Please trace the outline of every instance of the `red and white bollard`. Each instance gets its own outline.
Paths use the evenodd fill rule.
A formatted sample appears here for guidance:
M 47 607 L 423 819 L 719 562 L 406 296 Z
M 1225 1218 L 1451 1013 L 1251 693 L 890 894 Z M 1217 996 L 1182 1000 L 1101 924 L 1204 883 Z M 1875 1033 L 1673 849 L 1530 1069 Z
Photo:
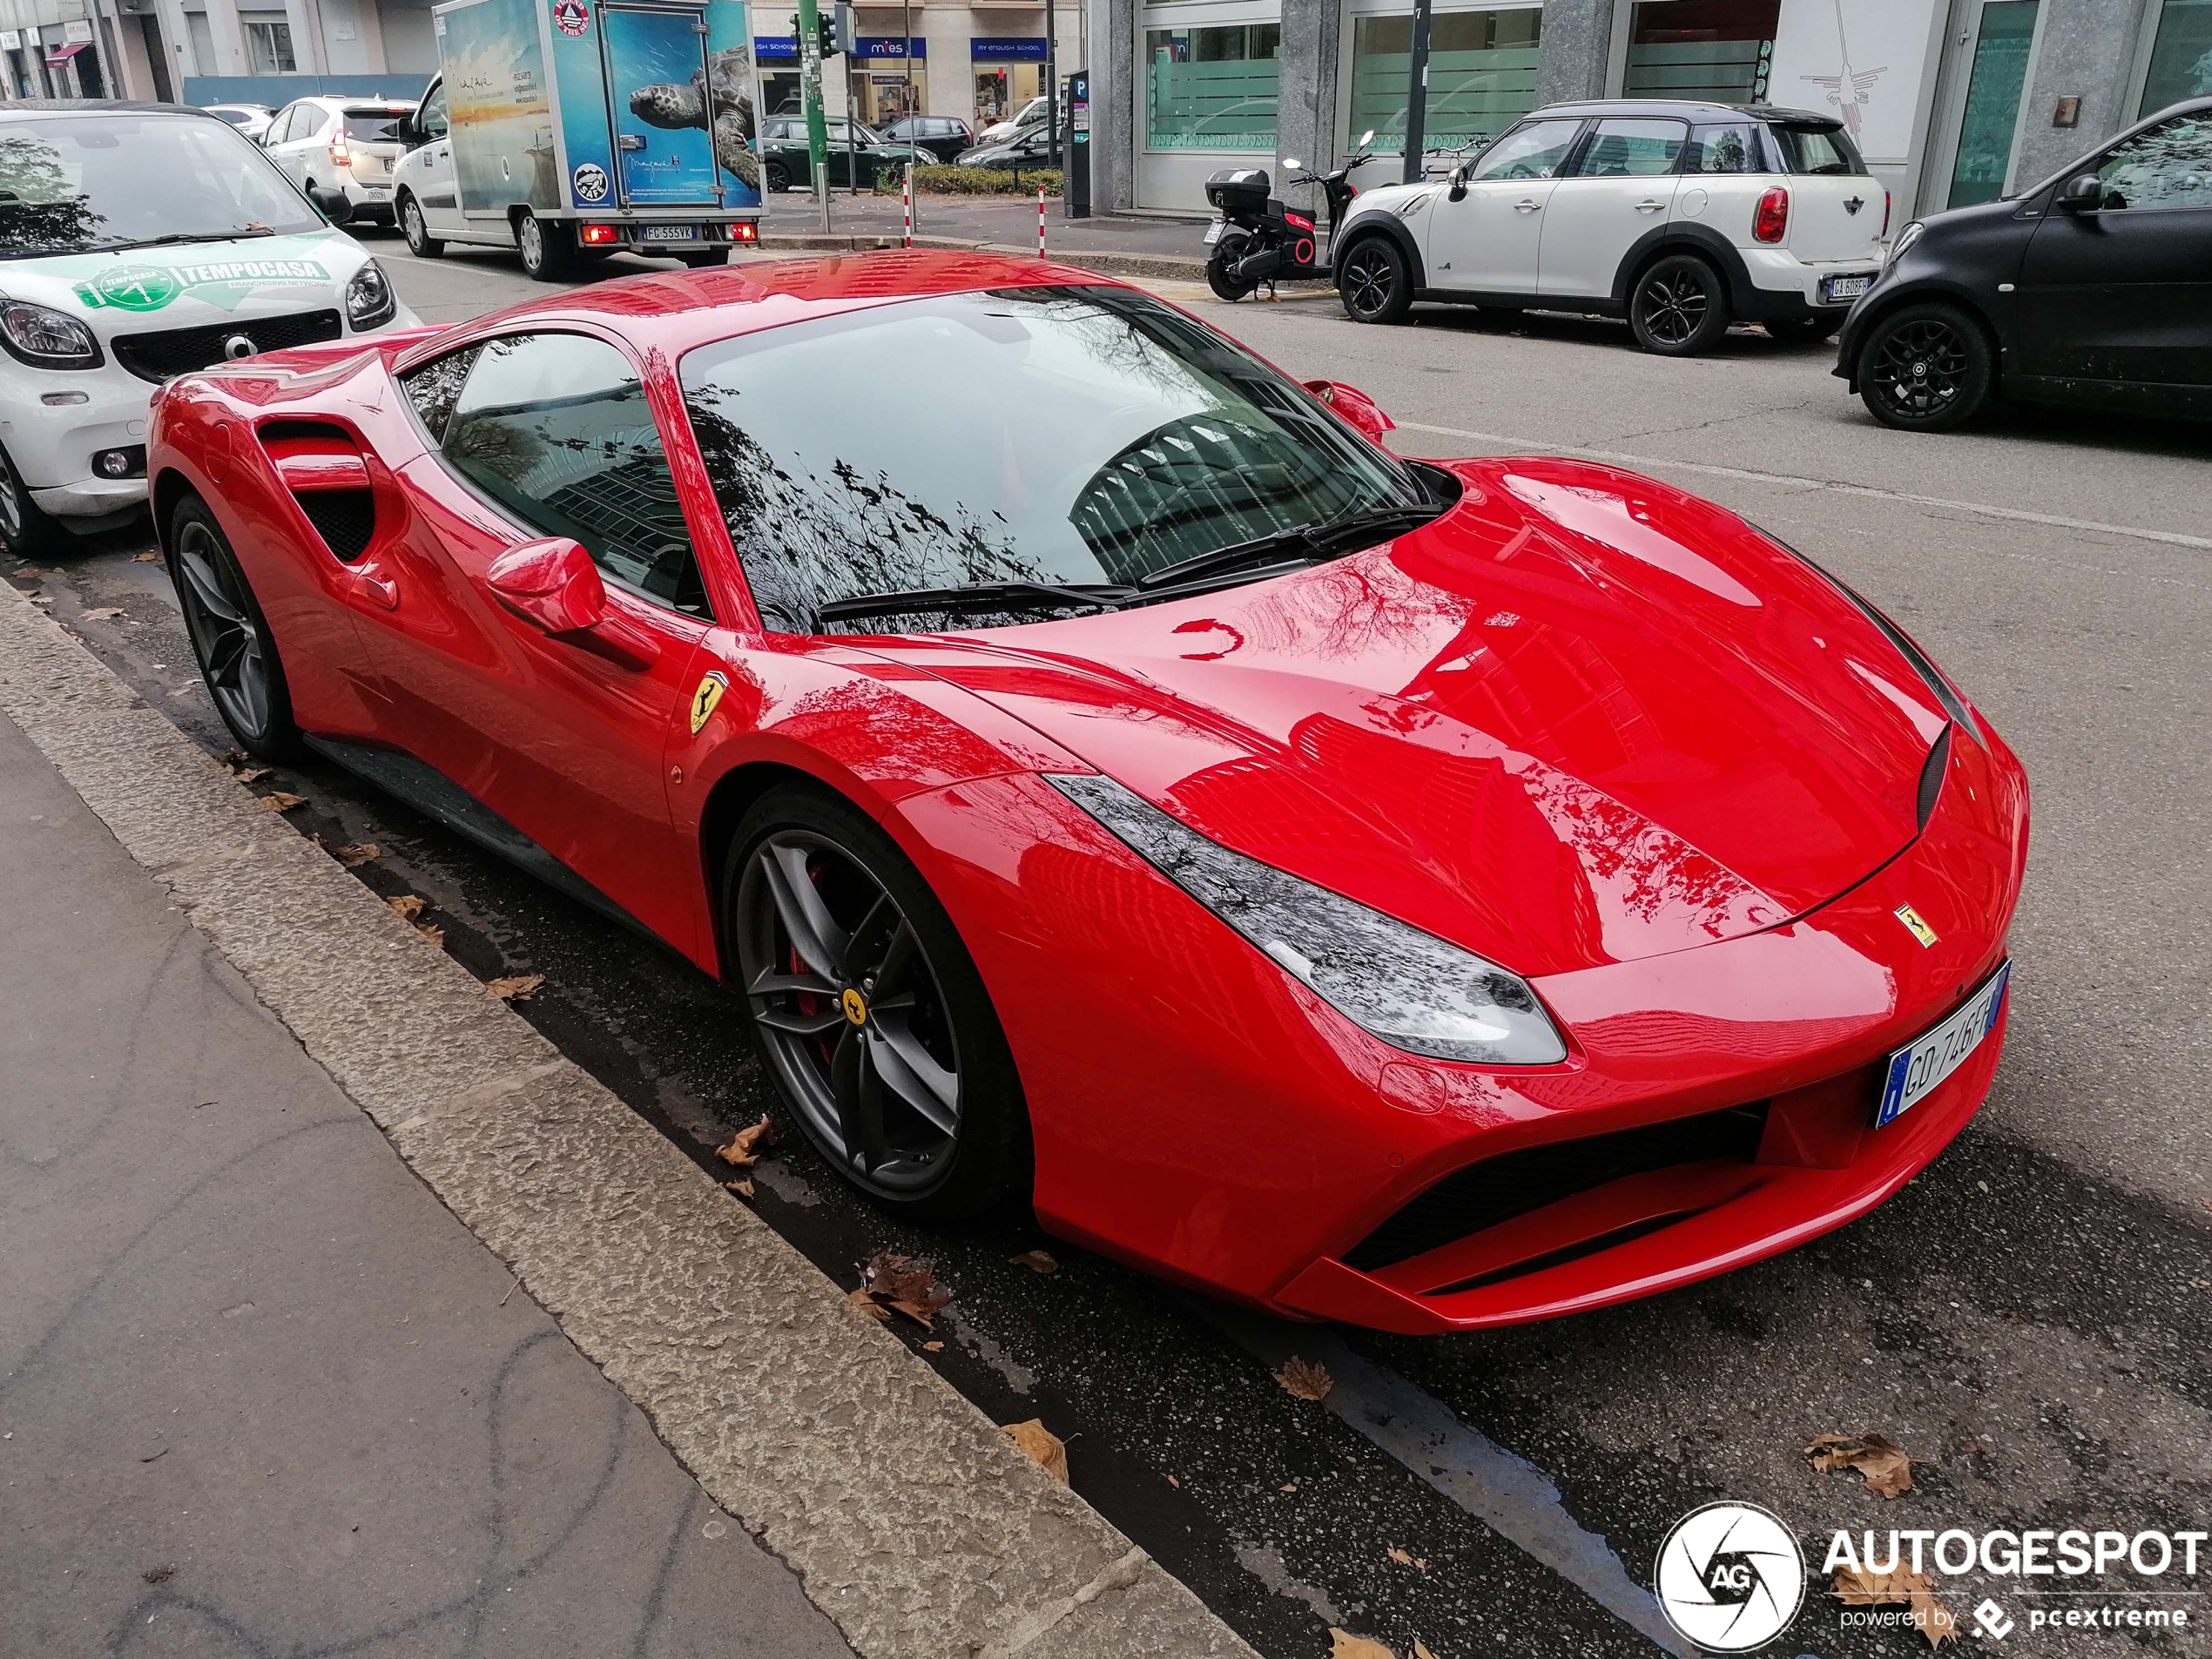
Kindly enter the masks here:
M 1044 187 L 1039 185 L 1037 192 L 1037 253 L 1040 259 L 1046 258 L 1046 192 Z
M 913 246 L 913 212 L 914 167 L 910 161 L 904 169 L 902 199 L 904 219 L 904 233 L 903 246 L 910 250 Z

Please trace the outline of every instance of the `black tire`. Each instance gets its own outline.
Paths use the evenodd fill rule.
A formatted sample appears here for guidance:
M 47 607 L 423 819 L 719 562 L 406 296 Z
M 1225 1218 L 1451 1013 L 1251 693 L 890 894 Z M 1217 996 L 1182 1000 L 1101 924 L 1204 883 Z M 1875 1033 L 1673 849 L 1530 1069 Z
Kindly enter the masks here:
M 872 1200 L 901 1215 L 942 1221 L 975 1216 L 1028 1193 L 1031 1168 L 1030 1123 L 1017 1071 L 987 990 L 954 927 L 918 871 L 871 817 L 820 786 L 793 783 L 772 788 L 745 813 L 732 840 L 720 884 L 729 973 L 746 995 L 758 1049 L 789 1115 L 822 1157 Z M 816 904 L 827 924 L 818 929 L 806 917 Z
M 411 192 L 403 192 L 398 200 L 397 212 L 401 229 L 411 254 L 419 259 L 438 259 L 445 253 L 445 243 L 428 234 L 427 224 L 419 204 Z
M 1927 302 L 1903 307 L 1871 326 L 1861 345 L 1855 375 L 1863 401 L 1877 420 L 1896 429 L 1940 432 L 1955 428 L 1972 418 L 1989 398 L 1994 380 L 1994 355 L 1988 338 L 1974 318 L 1959 307 L 1941 302 Z
M 1412 276 L 1402 252 L 1386 237 L 1373 236 L 1359 242 L 1346 253 L 1337 271 L 1337 287 L 1346 315 L 1361 323 L 1386 324 L 1399 322 L 1408 314 L 1413 298 Z
M 711 268 L 727 266 L 730 260 L 731 250 L 725 247 L 684 253 L 678 256 L 685 266 L 692 269 Z
M 525 209 L 516 217 L 516 244 L 525 273 L 538 282 L 557 282 L 570 278 L 576 267 L 573 248 L 565 226 L 558 223 L 547 224 Z
M 1673 254 L 1656 260 L 1638 277 L 1629 298 L 1629 319 L 1637 343 L 1649 352 L 1668 356 L 1696 356 L 1711 349 L 1725 334 L 1731 320 L 1726 286 L 1719 272 L 1703 258 L 1692 254 Z
M 787 192 L 791 188 L 792 176 L 783 161 L 772 159 L 765 165 L 764 172 L 764 181 L 768 191 L 775 192 Z
M 71 535 L 59 522 L 38 507 L 3 448 L 0 448 L 0 545 L 20 558 L 33 559 L 49 556 L 66 545 Z
M 280 654 L 265 616 L 212 509 L 197 495 L 187 495 L 172 512 L 166 548 L 170 570 L 198 666 L 219 714 L 243 750 L 265 762 L 280 764 L 296 758 L 301 745 Z
M 1780 343 L 1791 345 L 1806 345 L 1831 339 L 1841 327 L 1844 318 L 1840 314 L 1831 316 L 1816 316 L 1766 320 L 1761 326 L 1770 338 Z
M 1231 277 L 1228 266 L 1247 257 L 1256 247 L 1255 239 L 1239 231 L 1226 233 L 1210 253 L 1205 268 L 1208 285 L 1217 297 L 1231 304 L 1239 301 L 1255 290 L 1258 282 Z

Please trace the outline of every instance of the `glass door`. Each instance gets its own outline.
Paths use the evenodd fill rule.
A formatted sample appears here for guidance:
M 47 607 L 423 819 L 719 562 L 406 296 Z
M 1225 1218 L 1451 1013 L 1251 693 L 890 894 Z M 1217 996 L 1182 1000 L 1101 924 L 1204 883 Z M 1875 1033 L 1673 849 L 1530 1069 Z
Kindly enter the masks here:
M 1962 35 L 1965 88 L 1943 206 L 1956 208 L 1998 199 L 2004 192 L 2010 167 L 2037 19 L 2039 0 L 1970 0 Z

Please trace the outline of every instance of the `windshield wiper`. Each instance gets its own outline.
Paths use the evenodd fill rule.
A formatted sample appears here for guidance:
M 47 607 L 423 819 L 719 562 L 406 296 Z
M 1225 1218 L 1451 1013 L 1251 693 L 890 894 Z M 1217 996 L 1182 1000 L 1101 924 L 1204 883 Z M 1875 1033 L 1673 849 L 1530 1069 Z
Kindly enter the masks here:
M 1107 584 L 1062 584 L 1018 580 L 860 595 L 831 601 L 818 607 L 816 616 L 822 624 L 853 617 L 934 611 L 988 611 L 1016 609 L 1054 609 L 1069 606 L 1116 610 L 1136 595 L 1133 588 Z
M 221 232 L 199 233 L 171 233 L 151 238 L 136 240 L 102 245 L 98 251 L 200 243 L 260 238 L 276 234 L 268 226 L 257 226 Z
M 1352 542 L 1368 543 L 1433 521 L 1440 511 L 1437 507 L 1407 505 L 1361 510 L 1321 523 L 1291 527 L 1175 563 L 1136 577 L 1136 587 L 1148 591 L 1253 568 L 1315 562 Z

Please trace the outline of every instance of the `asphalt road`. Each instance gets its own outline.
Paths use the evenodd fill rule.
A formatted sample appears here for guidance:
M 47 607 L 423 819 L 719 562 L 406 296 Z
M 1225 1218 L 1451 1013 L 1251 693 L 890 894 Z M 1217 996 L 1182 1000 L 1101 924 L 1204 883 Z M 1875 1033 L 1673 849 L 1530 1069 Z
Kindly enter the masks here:
M 1351 380 L 1393 414 L 1408 453 L 1594 452 L 1710 495 L 1828 564 L 1894 615 L 1952 671 L 2027 762 L 2036 794 L 2030 883 L 2018 923 L 2010 1047 L 1989 1105 L 1935 1166 L 1874 1216 L 1784 1258 L 1685 1291 L 1582 1318 L 1463 1339 L 1411 1341 L 1239 1320 L 1070 1249 L 1046 1278 L 1007 1260 L 1042 1238 L 1016 1229 L 959 1236 L 902 1230 L 856 1201 L 799 1146 L 765 1163 L 761 1212 L 844 1285 L 867 1252 L 887 1243 L 929 1258 L 956 1295 L 947 1346 L 924 1357 L 1000 1420 L 1035 1414 L 1069 1438 L 1075 1486 L 1271 1656 L 1321 1655 L 1332 1624 L 1453 1657 L 1650 1653 L 1621 1609 L 1672 1522 L 1718 1496 L 1764 1502 L 1810 1538 L 1836 1527 L 2201 1527 L 2212 1507 L 2212 1170 L 2202 1108 L 2208 1078 L 2205 813 L 2212 429 L 2018 413 L 1952 438 L 1912 438 L 1878 429 L 1827 372 L 1831 354 L 1738 334 L 1712 359 L 1677 363 L 1642 356 L 1608 324 L 1425 311 L 1406 329 L 1357 329 L 1327 300 L 1226 307 L 1179 287 L 1174 296 L 1300 376 Z M 769 1103 L 730 998 L 689 968 L 488 859 L 341 773 L 313 765 L 263 782 L 308 796 L 298 827 L 384 849 L 357 873 L 380 892 L 422 894 L 452 953 L 479 974 L 546 974 L 527 1017 L 694 1156 Z M 57 616 L 211 749 L 229 746 L 198 684 L 149 536 L 126 532 L 84 546 L 45 586 Z M 395 237 L 378 246 L 407 301 L 428 320 L 458 320 L 536 292 L 509 256 L 472 252 L 418 263 Z M 1913 1492 L 1885 1504 L 1849 1475 L 1813 1474 L 1799 1448 L 1829 1431 L 1885 1433 L 1916 1455 Z M 1993 1594 L 2021 1622 L 2007 1653 L 2210 1652 L 2202 1635 L 2031 1635 L 2016 1584 L 1966 1578 L 1946 1587 L 1959 1614 Z M 1802 1616 L 1782 1650 L 1838 1656 L 1919 1651 L 1918 1635 L 1844 1630 L 1825 1602 Z M 1327 1415 L 1298 1407 L 1262 1361 L 1298 1351 L 1359 1380 Z M 2212 1622 L 2212 1599 L 2139 1596 Z

